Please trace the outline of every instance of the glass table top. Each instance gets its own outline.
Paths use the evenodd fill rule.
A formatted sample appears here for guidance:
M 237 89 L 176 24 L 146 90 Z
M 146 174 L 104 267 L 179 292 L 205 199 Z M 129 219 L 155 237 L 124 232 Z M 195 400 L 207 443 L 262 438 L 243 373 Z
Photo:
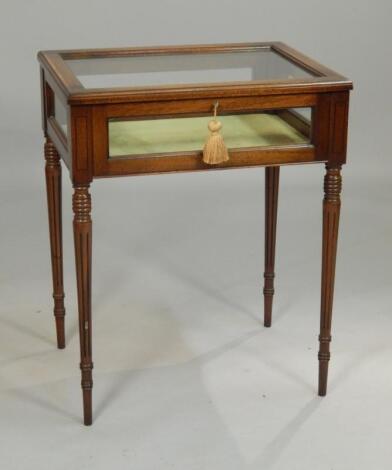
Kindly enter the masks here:
M 190 54 L 180 53 L 136 55 L 121 57 L 97 57 L 78 59 L 69 59 L 65 58 L 65 62 L 85 88 L 102 88 L 131 87 L 209 83 L 261 81 L 294 79 L 311 77 L 315 75 L 291 61 L 268 47 L 250 51 L 242 50 L 226 52 L 195 52 Z

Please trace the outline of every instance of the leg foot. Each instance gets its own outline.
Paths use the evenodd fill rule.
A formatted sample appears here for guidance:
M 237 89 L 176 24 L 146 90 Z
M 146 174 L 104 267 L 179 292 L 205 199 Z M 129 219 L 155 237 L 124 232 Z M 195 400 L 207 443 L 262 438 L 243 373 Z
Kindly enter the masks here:
M 92 425 L 92 388 L 93 384 L 92 375 L 92 370 L 93 366 L 91 362 L 91 364 L 84 364 L 86 365 L 81 364 L 82 380 L 83 401 L 83 405 L 84 425 Z

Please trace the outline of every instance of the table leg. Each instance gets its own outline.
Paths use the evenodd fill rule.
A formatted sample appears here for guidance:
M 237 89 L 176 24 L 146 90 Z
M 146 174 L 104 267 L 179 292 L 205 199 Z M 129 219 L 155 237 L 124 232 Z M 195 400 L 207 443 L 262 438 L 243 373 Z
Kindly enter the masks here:
M 340 196 L 342 185 L 342 180 L 340 172 L 341 166 L 327 166 L 324 181 L 323 220 L 322 264 L 321 297 L 320 331 L 319 340 L 320 345 L 318 357 L 319 361 L 319 388 L 318 392 L 320 396 L 325 396 L 327 389 L 328 367 L 330 356 L 331 328 L 333 301 L 335 270 L 338 232 L 340 209 Z
M 64 318 L 65 317 L 63 275 L 62 231 L 62 215 L 61 172 L 60 156 L 51 140 L 47 137 L 44 148 L 44 152 L 46 163 L 45 168 L 47 197 L 51 258 L 53 287 L 54 313 L 56 325 L 57 343 L 59 349 L 63 349 L 65 345 Z
M 279 180 L 280 167 L 266 167 L 265 170 L 265 258 L 264 287 L 263 291 L 264 297 L 264 327 L 271 327 L 272 308 L 274 291 L 274 276 L 276 235 L 277 213 L 278 202 Z
M 82 378 L 81 383 L 83 394 L 84 424 L 88 425 L 92 424 L 92 389 L 93 385 L 92 374 L 93 365 L 92 360 L 91 309 L 91 269 L 92 245 L 91 198 L 89 192 L 89 184 L 84 185 L 74 185 L 73 204 L 74 220 L 73 224 L 74 232 L 75 256 L 76 265 L 78 300 L 80 345 L 81 357 L 80 365 Z

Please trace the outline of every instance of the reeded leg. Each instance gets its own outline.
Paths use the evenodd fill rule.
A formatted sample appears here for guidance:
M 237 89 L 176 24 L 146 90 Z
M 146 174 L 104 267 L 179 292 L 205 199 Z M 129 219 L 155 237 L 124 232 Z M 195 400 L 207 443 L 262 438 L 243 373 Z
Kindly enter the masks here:
M 342 182 L 340 171 L 341 166 L 331 167 L 327 165 L 324 182 L 323 221 L 322 262 L 321 299 L 320 332 L 319 338 L 320 346 L 318 357 L 319 359 L 319 388 L 318 392 L 320 396 L 325 396 L 327 389 L 328 367 L 330 356 L 331 328 L 333 301 L 335 270 L 338 232 L 340 209 L 340 197 Z
M 265 258 L 264 287 L 263 291 L 264 297 L 264 327 L 271 327 L 272 309 L 274 290 L 274 276 L 276 235 L 277 214 L 279 183 L 279 177 L 280 167 L 266 167 L 265 170 Z
M 74 219 L 73 225 L 74 229 L 75 257 L 76 263 L 79 320 L 79 326 L 81 359 L 80 364 L 82 380 L 81 384 L 83 392 L 84 425 L 92 425 L 92 371 L 93 365 L 92 361 L 91 330 L 91 266 L 92 244 L 91 198 L 88 190 L 90 185 L 74 185 L 73 203 Z
M 56 323 L 57 341 L 58 348 L 63 349 L 65 345 L 64 318 L 65 316 L 63 278 L 62 230 L 62 222 L 61 167 L 59 154 L 50 139 L 46 139 L 44 150 L 46 163 L 45 168 L 48 210 L 50 241 L 53 287 L 54 309 L 54 314 Z

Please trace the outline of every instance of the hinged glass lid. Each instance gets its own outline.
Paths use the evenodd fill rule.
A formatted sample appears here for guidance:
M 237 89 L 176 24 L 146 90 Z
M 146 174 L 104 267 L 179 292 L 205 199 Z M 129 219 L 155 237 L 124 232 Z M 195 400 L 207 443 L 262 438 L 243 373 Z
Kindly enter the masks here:
M 228 52 L 205 52 L 136 55 L 117 57 L 90 57 L 78 59 L 64 57 L 67 64 L 85 88 L 141 87 L 148 86 L 227 82 L 242 82 L 297 79 L 315 76 L 314 74 L 268 47 L 264 47 L 253 50 L 236 50 Z

